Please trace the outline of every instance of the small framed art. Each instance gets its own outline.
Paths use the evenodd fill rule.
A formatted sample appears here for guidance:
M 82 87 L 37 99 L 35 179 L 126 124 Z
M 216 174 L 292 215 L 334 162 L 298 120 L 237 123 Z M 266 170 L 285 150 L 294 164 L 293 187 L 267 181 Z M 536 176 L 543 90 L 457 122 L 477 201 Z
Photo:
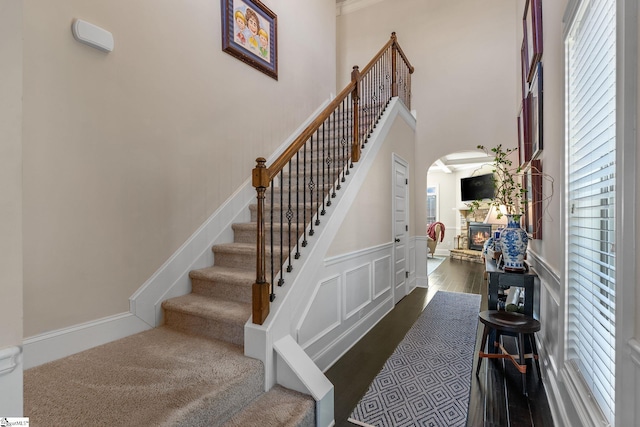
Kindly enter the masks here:
M 278 80 L 277 41 L 277 16 L 259 0 L 221 0 L 222 32 L 222 50 L 273 78 Z
M 518 152 L 519 166 L 523 166 L 526 162 L 525 141 L 524 111 L 524 100 L 522 104 L 517 118 L 518 140 Z
M 536 66 L 536 71 L 531 83 L 529 95 L 529 121 L 528 126 L 531 148 L 531 159 L 535 159 L 541 154 L 543 147 L 543 70 L 542 63 L 538 62 Z
M 524 228 L 532 239 L 542 239 L 542 233 L 543 199 L 542 194 L 543 190 L 542 185 L 542 166 L 540 160 L 532 160 L 529 166 L 527 167 L 523 176 L 523 186 L 527 192 L 527 201 L 525 205 L 524 220 Z
M 535 72 L 535 66 L 541 59 L 543 51 L 542 9 L 542 0 L 526 0 L 523 19 L 523 30 L 526 49 L 527 69 L 527 81 L 530 83 Z

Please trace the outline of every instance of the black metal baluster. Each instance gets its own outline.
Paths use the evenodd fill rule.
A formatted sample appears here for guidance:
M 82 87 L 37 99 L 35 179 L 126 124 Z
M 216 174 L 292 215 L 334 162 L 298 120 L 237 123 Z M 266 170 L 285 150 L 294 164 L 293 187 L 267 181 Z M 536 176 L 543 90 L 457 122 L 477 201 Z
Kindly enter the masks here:
M 350 101 L 350 121 L 348 127 L 348 131 L 351 132 L 351 136 L 349 138 L 350 144 L 349 149 L 349 153 L 353 152 L 353 145 L 354 143 L 353 138 L 355 122 L 355 118 L 354 115 L 357 114 L 356 109 L 352 107 L 354 102 L 353 99 L 353 95 L 351 94 L 349 95 Z M 350 161 L 349 168 L 353 168 L 354 166 L 353 162 L 351 158 L 351 154 L 349 156 Z M 347 169 L 347 175 L 351 172 Z
M 296 154 L 296 204 L 295 202 L 296 210 L 296 231 L 295 235 L 296 243 L 296 248 L 295 259 L 300 259 L 300 234 L 299 230 L 300 222 L 300 205 L 299 201 L 300 189 L 300 149 Z M 306 146 L 302 146 L 302 150 L 306 149 Z
M 283 222 L 284 218 L 284 202 L 283 198 L 284 194 L 284 186 L 283 188 L 284 180 L 284 170 L 281 170 L 280 173 L 279 184 L 280 182 L 280 226 L 280 257 L 278 261 L 280 276 L 278 283 L 278 286 L 283 286 L 284 282 L 282 267 L 284 259 L 283 258 L 283 232 L 284 226 Z
M 320 215 L 325 215 L 324 206 L 324 198 L 321 192 L 323 187 L 322 176 L 324 171 L 323 162 L 324 153 L 321 147 L 325 144 L 321 137 L 320 128 L 316 132 L 318 140 L 317 145 L 318 152 L 317 153 L 317 159 L 318 163 L 316 169 L 316 181 L 317 185 L 316 206 L 316 226 L 320 225 Z
M 346 154 L 347 138 L 346 130 L 347 128 L 348 111 L 345 106 L 345 102 L 348 107 L 349 104 L 347 98 L 345 98 L 342 103 L 342 107 L 341 108 L 343 120 L 341 122 L 341 130 L 342 136 L 341 140 L 342 150 L 342 166 L 341 164 L 342 176 L 341 181 L 344 182 L 346 181 L 346 175 L 350 174 L 347 166 L 348 158 Z
M 377 122 L 378 116 L 378 65 L 377 61 L 373 68 L 372 77 L 372 116 L 373 120 L 372 128 L 375 128 Z
M 332 180 L 335 186 L 334 195 L 335 198 L 335 190 L 339 191 L 341 189 L 341 185 L 339 180 L 340 176 L 340 167 L 342 159 L 338 160 L 339 152 L 340 151 L 336 152 L 336 147 L 339 142 L 338 142 L 337 138 L 339 138 L 339 131 L 338 127 L 339 125 L 336 121 L 340 116 L 340 105 L 338 105 L 332 114 L 333 114 L 333 126 L 332 130 L 333 134 L 334 159 L 333 168 L 333 178 Z M 336 109 L 338 113 L 336 117 Z M 336 173 L 339 175 L 336 177 Z
M 365 148 L 364 134 L 365 135 L 364 131 L 366 124 L 366 102 L 367 98 L 366 89 L 366 77 L 365 75 L 361 82 L 361 89 L 362 87 L 360 102 L 361 111 L 360 118 L 358 133 L 360 136 L 361 145 L 361 149 Z
M 323 169 L 323 202 L 325 202 L 327 207 L 331 205 L 331 200 L 327 196 L 330 190 L 330 186 L 328 190 L 327 188 L 329 176 L 329 166 L 331 162 L 330 149 L 330 145 L 327 150 L 327 144 L 331 144 L 328 140 L 328 136 L 330 133 L 330 128 L 326 129 L 331 125 L 328 117 L 322 124 L 323 134 L 323 156 L 324 160 Z M 326 175 L 325 172 L 325 163 L 326 165 Z
M 310 192 L 310 197 L 311 215 L 310 219 L 311 225 L 309 233 L 309 237 L 314 235 L 314 230 L 313 225 L 314 227 L 313 218 L 314 215 L 313 210 L 313 196 L 315 185 L 313 178 L 313 164 L 314 162 L 313 157 L 314 147 L 313 143 L 314 139 L 313 135 L 311 135 L 310 154 L 310 180 L 308 185 Z M 319 220 L 318 220 L 316 225 L 319 225 Z M 306 205 L 305 207 L 305 213 L 306 211 Z
M 271 275 L 272 295 L 276 296 L 273 290 L 274 280 L 275 275 L 274 268 L 274 222 L 274 207 L 275 201 L 274 184 L 273 180 L 270 185 L 271 187 L 271 197 L 270 220 L 270 260 L 271 270 L 270 277 Z
M 288 207 L 286 215 L 287 223 L 287 228 L 286 232 L 287 236 L 287 247 L 286 251 L 288 260 L 287 272 L 291 272 L 293 268 L 291 262 L 291 254 L 292 250 L 291 237 L 293 213 L 291 201 L 292 199 L 292 187 L 291 183 L 292 165 L 292 159 L 288 163 L 289 174 L 288 179 Z M 284 234 L 286 230 L 282 230 L 281 233 Z

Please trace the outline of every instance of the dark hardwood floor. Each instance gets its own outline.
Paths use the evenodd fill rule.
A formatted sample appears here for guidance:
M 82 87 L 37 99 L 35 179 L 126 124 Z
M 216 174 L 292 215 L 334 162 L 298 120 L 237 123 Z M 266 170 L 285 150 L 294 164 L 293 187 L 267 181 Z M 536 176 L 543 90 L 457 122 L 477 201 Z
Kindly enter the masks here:
M 354 427 L 346 419 L 366 391 L 369 385 L 427 304 L 438 290 L 479 294 L 483 296 L 480 310 L 487 309 L 487 282 L 483 279 L 484 265 L 447 259 L 429 276 L 429 289 L 418 288 L 398 303 L 394 309 L 325 373 L 335 388 L 335 418 L 337 427 Z M 543 383 L 539 382 L 535 371 L 530 364 L 527 374 L 528 397 L 521 394 L 521 376 L 511 363 L 502 359 L 484 359 L 479 375 L 475 375 L 477 356 L 474 360 L 467 427 L 502 426 L 525 427 L 529 426 L 552 427 L 553 423 Z M 510 351 L 514 351 L 512 338 L 504 337 L 505 347 Z M 477 352 L 483 329 L 479 327 L 476 345 Z

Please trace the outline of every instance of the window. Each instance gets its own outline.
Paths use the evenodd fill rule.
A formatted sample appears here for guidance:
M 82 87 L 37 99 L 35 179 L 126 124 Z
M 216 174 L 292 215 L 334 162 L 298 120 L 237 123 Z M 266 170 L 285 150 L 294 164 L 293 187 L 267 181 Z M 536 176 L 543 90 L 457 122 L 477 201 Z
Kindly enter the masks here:
M 616 0 L 579 0 L 565 39 L 567 194 L 567 272 L 568 296 L 567 357 L 577 368 L 606 418 L 614 425 L 615 393 L 615 316 L 616 294 L 615 271 L 616 266 L 615 241 L 616 107 Z
M 437 186 L 427 186 L 427 226 L 437 221 L 438 212 L 437 199 Z

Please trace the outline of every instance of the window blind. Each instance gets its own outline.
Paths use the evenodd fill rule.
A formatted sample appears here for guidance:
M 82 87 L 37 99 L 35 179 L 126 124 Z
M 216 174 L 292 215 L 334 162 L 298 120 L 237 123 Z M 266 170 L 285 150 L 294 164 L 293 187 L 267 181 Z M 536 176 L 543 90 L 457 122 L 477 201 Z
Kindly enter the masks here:
M 616 86 L 616 0 L 582 0 L 570 25 L 565 42 L 566 86 L 566 132 L 568 217 L 567 262 L 568 298 L 567 350 L 569 359 L 577 365 L 601 410 L 610 423 L 614 424 L 615 356 L 615 204 Z

